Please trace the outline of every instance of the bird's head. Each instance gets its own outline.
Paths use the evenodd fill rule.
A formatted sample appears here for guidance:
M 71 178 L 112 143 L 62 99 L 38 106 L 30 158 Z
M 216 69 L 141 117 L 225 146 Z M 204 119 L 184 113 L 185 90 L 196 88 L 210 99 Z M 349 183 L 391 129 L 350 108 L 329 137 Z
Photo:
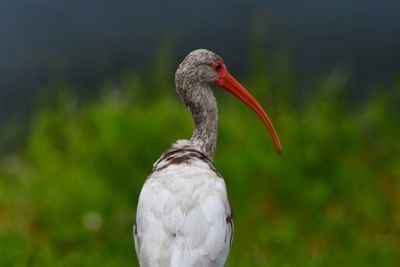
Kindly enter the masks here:
M 277 134 L 268 116 L 262 107 L 258 102 L 229 72 L 222 59 L 215 53 L 205 49 L 197 49 L 188 54 L 178 68 L 175 75 L 176 85 L 177 92 L 182 98 L 186 104 L 193 101 L 200 102 L 200 99 L 195 99 L 202 97 L 204 94 L 198 90 L 204 90 L 214 85 L 225 89 L 239 99 L 257 113 L 257 114 L 269 130 L 274 142 L 276 151 L 279 155 L 281 152 L 281 145 Z

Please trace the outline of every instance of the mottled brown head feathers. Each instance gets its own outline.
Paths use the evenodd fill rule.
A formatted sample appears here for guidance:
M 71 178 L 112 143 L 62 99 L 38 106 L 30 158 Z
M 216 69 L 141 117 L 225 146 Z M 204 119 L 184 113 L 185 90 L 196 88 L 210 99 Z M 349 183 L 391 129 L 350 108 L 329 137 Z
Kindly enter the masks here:
M 193 51 L 187 55 L 178 68 L 175 75 L 176 89 L 179 95 L 184 98 L 187 90 L 197 84 L 206 84 L 210 85 L 214 83 L 218 78 L 218 74 L 212 69 L 211 65 L 217 60 L 221 60 L 219 56 L 215 54 L 215 53 L 205 49 L 199 49 Z

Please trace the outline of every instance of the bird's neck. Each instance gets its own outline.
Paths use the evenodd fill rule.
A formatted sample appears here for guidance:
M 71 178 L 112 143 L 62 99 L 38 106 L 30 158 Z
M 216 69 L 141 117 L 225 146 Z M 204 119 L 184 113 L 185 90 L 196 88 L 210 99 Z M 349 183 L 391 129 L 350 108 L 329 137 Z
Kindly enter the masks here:
M 198 88 L 194 88 L 190 91 L 192 92 L 191 101 L 186 103 L 192 114 L 194 125 L 194 129 L 192 137 L 190 141 L 196 147 L 202 151 L 210 160 L 214 161 L 214 155 L 216 147 L 217 134 L 218 126 L 218 112 L 216 100 L 211 90 L 210 86 L 206 85 L 198 85 Z

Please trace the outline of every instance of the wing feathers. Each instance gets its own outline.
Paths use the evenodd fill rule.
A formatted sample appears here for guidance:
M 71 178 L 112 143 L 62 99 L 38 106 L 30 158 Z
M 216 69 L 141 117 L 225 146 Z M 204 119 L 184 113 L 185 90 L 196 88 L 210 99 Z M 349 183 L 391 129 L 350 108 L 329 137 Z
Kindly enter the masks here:
M 223 266 L 226 260 L 229 251 L 233 229 L 231 217 L 231 212 L 227 197 L 225 184 L 222 178 L 210 166 L 211 162 L 206 162 L 198 156 L 180 164 L 175 163 L 174 154 L 170 153 L 165 156 L 171 164 L 166 166 L 160 161 L 155 165 L 163 168 L 155 170 L 147 180 L 140 195 L 138 204 L 136 226 L 134 227 L 135 245 L 141 267 L 190 267 Z M 186 151 L 185 153 L 193 154 L 193 151 Z

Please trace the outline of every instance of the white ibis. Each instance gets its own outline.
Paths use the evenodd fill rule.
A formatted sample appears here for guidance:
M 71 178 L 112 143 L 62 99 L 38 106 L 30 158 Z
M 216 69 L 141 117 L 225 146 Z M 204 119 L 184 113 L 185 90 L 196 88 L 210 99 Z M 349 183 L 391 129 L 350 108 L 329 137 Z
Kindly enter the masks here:
M 192 114 L 194 125 L 193 134 L 191 140 L 179 140 L 168 150 L 163 154 L 153 166 L 152 172 L 145 182 L 140 194 L 134 228 L 134 236 L 136 252 L 141 267 L 194 267 L 223 266 L 226 262 L 233 236 L 233 218 L 227 195 L 226 187 L 223 178 L 217 171 L 214 165 L 214 154 L 216 146 L 218 117 L 216 100 L 210 88 L 214 85 L 224 88 L 238 98 L 255 111 L 267 127 L 273 139 L 277 153 L 281 153 L 281 146 L 277 135 L 270 120 L 261 106 L 241 84 L 229 73 L 221 58 L 213 52 L 203 49 L 199 49 L 188 54 L 178 68 L 175 75 L 177 92 Z

